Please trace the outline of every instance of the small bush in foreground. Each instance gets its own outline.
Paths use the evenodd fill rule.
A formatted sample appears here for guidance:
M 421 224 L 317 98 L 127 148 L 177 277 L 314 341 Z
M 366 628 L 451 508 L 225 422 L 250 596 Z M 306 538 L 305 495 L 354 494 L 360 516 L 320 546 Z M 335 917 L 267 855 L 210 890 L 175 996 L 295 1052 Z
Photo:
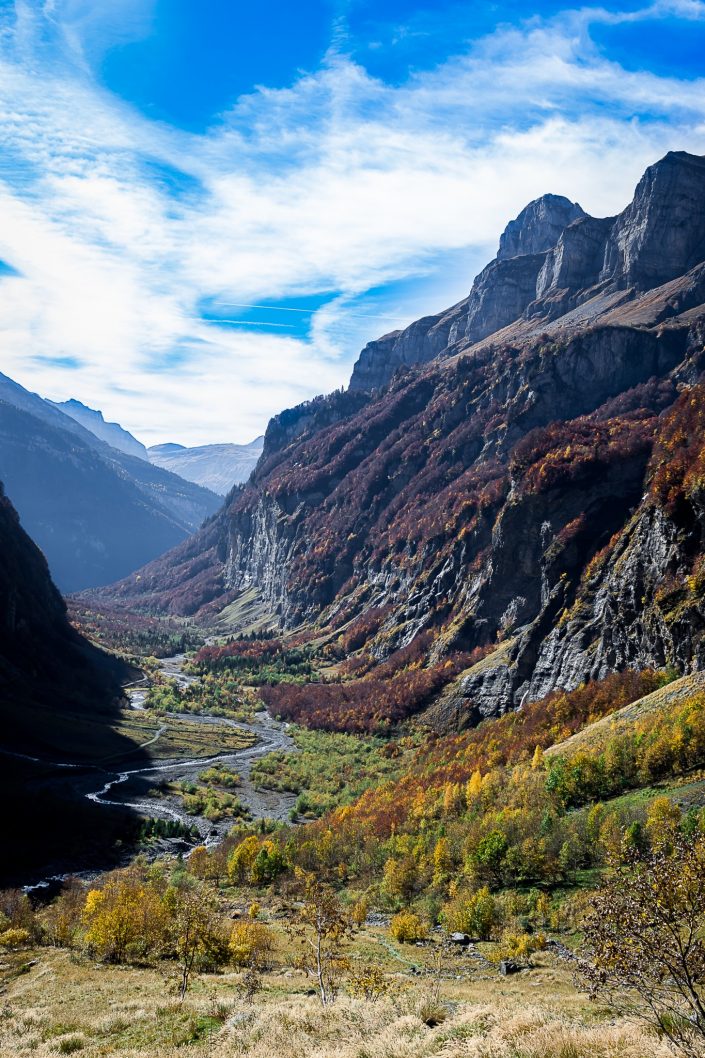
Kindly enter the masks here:
M 31 938 L 29 930 L 22 928 L 11 928 L 4 931 L 0 936 L 0 946 L 11 948 L 17 948 L 28 944 Z
M 364 964 L 353 967 L 348 979 L 347 991 L 352 997 L 369 1001 L 374 1001 L 387 994 L 389 990 L 389 982 L 386 976 L 379 966 L 372 964 Z
M 390 931 L 393 937 L 401 943 L 413 943 L 417 941 L 425 940 L 428 934 L 427 926 L 417 914 L 407 911 L 403 911 L 393 916 L 390 925 Z
M 247 967 L 259 970 L 265 969 L 270 965 L 272 953 L 274 949 L 274 937 L 271 930 L 263 924 L 255 921 L 242 920 L 234 925 L 230 936 L 229 945 L 231 962 L 238 967 Z

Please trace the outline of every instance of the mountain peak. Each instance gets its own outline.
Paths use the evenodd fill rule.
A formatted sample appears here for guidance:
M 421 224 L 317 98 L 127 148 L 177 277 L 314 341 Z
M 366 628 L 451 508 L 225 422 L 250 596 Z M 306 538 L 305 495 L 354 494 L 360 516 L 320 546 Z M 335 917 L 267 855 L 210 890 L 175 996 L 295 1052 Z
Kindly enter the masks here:
M 602 279 L 618 279 L 624 285 L 643 290 L 662 284 L 684 273 L 705 258 L 705 157 L 679 151 L 670 152 L 647 169 L 637 185 L 632 202 L 616 219 L 606 254 Z
M 548 193 L 534 200 L 525 207 L 514 220 L 510 221 L 500 238 L 497 260 L 503 260 L 522 255 L 531 255 L 545 252 L 555 245 L 564 229 L 574 221 L 586 215 L 579 205 L 562 196 Z
M 155 445 L 149 447 L 148 451 L 150 454 L 150 459 L 152 453 L 157 454 L 165 454 L 178 452 L 182 452 L 186 450 L 185 446 L 177 443 L 163 443 Z
M 616 217 L 590 218 L 568 200 L 549 195 L 529 205 L 505 231 L 500 255 L 481 271 L 464 301 L 365 347 L 349 388 L 279 414 L 268 427 L 263 458 L 256 472 L 194 539 L 106 592 L 105 597 L 158 611 L 212 614 L 253 590 L 268 619 L 290 630 L 305 625 L 331 639 L 358 627 L 367 658 L 387 658 L 413 645 L 435 661 L 460 648 L 476 659 L 439 706 L 439 726 L 470 723 L 625 667 L 700 670 L 705 666 L 705 641 L 692 572 L 705 539 L 705 516 L 698 474 L 705 434 L 705 166 L 697 157 L 671 155 L 646 171 L 630 204 Z M 664 582 L 679 606 L 662 604 Z M 561 225 L 553 247 L 542 248 Z
M 106 421 L 100 410 L 90 408 L 75 398 L 62 402 L 48 401 L 57 409 L 77 422 L 101 440 L 121 452 L 148 461 L 148 456 L 145 446 L 119 424 Z
M 187 480 L 207 488 L 219 495 L 225 496 L 233 486 L 247 480 L 254 468 L 262 452 L 264 437 L 259 437 L 245 445 L 226 443 L 187 447 L 174 443 L 165 443 L 149 447 L 148 456 L 153 464 L 168 470 Z

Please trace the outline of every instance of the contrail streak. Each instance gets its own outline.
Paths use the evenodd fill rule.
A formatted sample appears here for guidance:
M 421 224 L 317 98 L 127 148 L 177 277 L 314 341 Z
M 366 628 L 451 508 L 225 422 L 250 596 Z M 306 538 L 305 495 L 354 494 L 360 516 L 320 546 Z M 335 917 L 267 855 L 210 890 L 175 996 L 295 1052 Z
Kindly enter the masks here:
M 270 311 L 305 313 L 305 314 L 317 312 L 324 306 L 319 306 L 315 308 L 307 308 L 241 303 L 223 303 L 222 308 L 235 307 L 239 307 Z M 346 315 L 356 318 L 367 319 L 392 320 L 402 322 L 408 317 L 402 317 L 383 315 L 351 313 L 346 313 Z

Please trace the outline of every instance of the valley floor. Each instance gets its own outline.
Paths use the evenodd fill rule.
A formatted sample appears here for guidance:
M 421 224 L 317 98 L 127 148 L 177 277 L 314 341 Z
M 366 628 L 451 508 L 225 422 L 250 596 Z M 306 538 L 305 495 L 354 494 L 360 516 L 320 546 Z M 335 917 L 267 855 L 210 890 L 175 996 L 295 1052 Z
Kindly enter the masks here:
M 675 679 L 671 672 L 624 673 L 543 700 L 464 732 L 439 739 L 411 721 L 382 730 L 347 731 L 347 714 L 337 714 L 326 699 L 356 684 L 373 706 L 388 683 L 321 671 L 321 650 L 267 638 L 204 647 L 195 658 L 144 659 L 151 678 L 130 690 L 131 707 L 120 712 L 121 735 L 146 756 L 132 774 L 126 758 L 104 760 L 107 799 L 91 805 L 108 813 L 112 797 L 144 817 L 131 867 L 83 885 L 69 881 L 55 902 L 31 909 L 21 893 L 0 893 L 4 918 L 0 952 L 0 1058 L 78 1054 L 91 1058 L 177 1058 L 206 1054 L 242 1058 L 661 1058 L 673 1053 L 646 1026 L 625 1017 L 621 982 L 612 1008 L 593 1003 L 579 986 L 571 947 L 584 952 L 590 893 L 632 856 L 705 840 L 705 699 L 701 674 Z M 327 907 L 333 922 L 328 938 L 339 996 L 323 1008 L 310 972 L 316 917 Z M 257 710 L 273 687 L 284 706 L 315 695 L 331 729 L 323 730 L 296 713 L 290 726 Z M 194 972 L 183 1002 L 177 998 L 177 976 L 197 906 L 204 916 Z M 401 687 L 414 688 L 419 661 L 404 655 Z M 515 963 L 509 976 L 499 973 L 501 959 Z

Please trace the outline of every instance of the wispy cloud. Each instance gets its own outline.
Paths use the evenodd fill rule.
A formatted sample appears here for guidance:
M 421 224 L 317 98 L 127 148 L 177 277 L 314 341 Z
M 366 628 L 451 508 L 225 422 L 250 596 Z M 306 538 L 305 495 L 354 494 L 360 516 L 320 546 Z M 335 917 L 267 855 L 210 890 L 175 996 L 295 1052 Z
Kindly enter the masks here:
M 2 369 L 22 383 L 60 400 L 76 394 L 149 441 L 247 440 L 259 432 L 270 413 L 345 382 L 360 345 L 373 336 L 457 299 L 494 248 L 501 227 L 530 199 L 548 190 L 569 195 L 594 214 L 611 214 L 624 206 L 642 169 L 670 148 L 705 152 L 705 83 L 626 71 L 603 55 L 591 40 L 591 27 L 608 21 L 664 18 L 703 19 L 705 5 L 689 0 L 654 3 L 635 13 L 588 7 L 504 29 L 449 52 L 440 66 L 393 86 L 373 77 L 348 57 L 342 22 L 325 64 L 282 90 L 262 89 L 239 99 L 201 136 L 149 120 L 101 87 L 91 72 L 90 54 L 120 33 L 147 32 L 151 7 L 135 0 L 99 5 L 22 2 L 0 30 L 0 256 L 16 273 L 0 277 L 0 349 Z M 239 312 L 293 297 L 314 299 L 308 335 L 287 334 L 289 319 Z M 219 322 L 199 311 L 205 299 L 218 308 Z M 428 285 L 409 282 L 428 275 Z

